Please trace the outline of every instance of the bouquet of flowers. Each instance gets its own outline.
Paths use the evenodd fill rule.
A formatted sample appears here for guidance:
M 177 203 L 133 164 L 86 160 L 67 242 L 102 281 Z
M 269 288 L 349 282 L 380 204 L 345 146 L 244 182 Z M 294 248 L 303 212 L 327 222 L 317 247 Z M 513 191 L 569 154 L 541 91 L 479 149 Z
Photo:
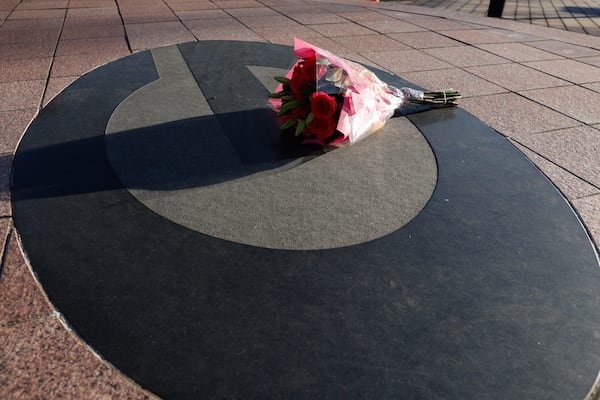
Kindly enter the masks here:
M 295 38 L 295 54 L 299 59 L 284 77 L 274 77 L 280 84 L 274 93 L 269 95 L 272 104 L 281 120 L 281 130 L 293 132 L 297 136 L 302 136 L 305 143 L 317 143 L 321 145 L 341 146 L 355 143 L 381 128 L 397 109 L 409 103 L 444 106 L 455 105 L 461 93 L 452 89 L 440 91 L 425 92 L 409 88 L 397 88 L 383 82 L 371 71 L 353 62 L 344 59 L 301 40 Z

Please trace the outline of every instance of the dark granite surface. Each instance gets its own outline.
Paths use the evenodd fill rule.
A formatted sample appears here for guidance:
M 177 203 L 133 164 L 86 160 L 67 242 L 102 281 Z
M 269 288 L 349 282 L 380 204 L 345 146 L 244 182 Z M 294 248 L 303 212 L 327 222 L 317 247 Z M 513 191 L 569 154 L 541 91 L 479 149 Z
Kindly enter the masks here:
M 584 397 L 600 367 L 600 358 L 590 350 L 600 344 L 600 307 L 598 258 L 573 210 L 546 178 L 508 142 L 462 109 L 432 110 L 408 116 L 431 145 L 438 164 L 438 183 L 426 207 L 408 224 L 387 236 L 354 246 L 308 251 L 273 250 L 225 241 L 179 226 L 143 206 L 118 179 L 106 154 L 105 128 L 116 107 L 131 93 L 158 78 L 150 52 L 143 52 L 104 66 L 82 77 L 52 101 L 28 129 L 16 154 L 12 190 L 15 223 L 33 267 L 54 305 L 92 347 L 134 380 L 165 398 L 378 398 L 492 398 L 563 399 Z M 288 67 L 293 57 L 289 47 L 233 42 L 203 42 L 178 46 L 201 87 L 214 88 L 204 92 L 214 113 L 243 112 L 257 104 L 243 96 L 233 106 L 226 103 L 228 81 L 215 82 L 214 72 L 224 63 L 236 69 L 230 55 L 234 49 L 247 64 Z

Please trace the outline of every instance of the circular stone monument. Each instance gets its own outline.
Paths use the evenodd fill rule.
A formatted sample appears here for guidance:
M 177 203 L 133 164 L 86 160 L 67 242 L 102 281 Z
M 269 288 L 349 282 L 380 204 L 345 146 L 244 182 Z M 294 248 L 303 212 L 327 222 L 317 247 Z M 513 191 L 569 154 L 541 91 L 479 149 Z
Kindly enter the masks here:
M 462 109 L 406 110 L 405 115 L 392 118 L 384 129 L 354 146 L 326 153 L 291 145 L 282 139 L 266 101 L 273 76 L 290 67 L 294 59 L 291 47 L 249 42 L 212 41 L 186 44 L 137 53 L 99 68 L 81 77 L 47 105 L 28 129 L 15 156 L 12 193 L 14 220 L 32 267 L 54 305 L 87 343 L 129 377 L 165 399 L 215 398 L 358 399 L 441 398 L 462 400 L 480 398 L 582 399 L 600 370 L 600 356 L 592 350 L 600 346 L 600 271 L 594 247 L 573 210 L 551 183 L 510 143 Z M 397 77 L 376 70 L 381 79 L 397 86 L 409 85 Z

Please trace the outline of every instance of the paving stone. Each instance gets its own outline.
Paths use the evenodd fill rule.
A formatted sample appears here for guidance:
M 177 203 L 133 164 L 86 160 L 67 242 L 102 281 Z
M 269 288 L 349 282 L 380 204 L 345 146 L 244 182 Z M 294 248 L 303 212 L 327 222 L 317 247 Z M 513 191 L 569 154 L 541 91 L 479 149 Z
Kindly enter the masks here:
M 337 14 L 342 17 L 355 22 L 374 21 L 380 21 L 389 20 L 389 17 L 379 12 L 375 11 L 370 11 L 360 10 L 362 11 L 345 12 L 341 12 Z
M 33 108 L 31 109 L 26 109 L 10 111 L 0 111 L 0 154 L 12 154 L 15 150 L 22 135 L 32 119 L 36 115 L 37 109 Z
M 579 58 L 576 60 L 587 64 L 592 65 L 599 67 L 600 67 L 600 56 L 593 56 L 591 57 L 587 57 Z
M 43 93 L 46 82 L 45 80 L 37 80 L 33 81 L 18 81 L 14 82 L 0 83 L 0 93 L 3 93 L 0 97 L 0 111 L 18 110 L 25 109 L 37 109 L 40 104 L 41 97 Z
M 600 103 L 600 93 L 585 88 L 580 86 L 569 86 L 558 89 L 551 89 L 553 88 L 525 91 L 520 94 L 529 98 L 565 114 L 586 124 L 593 124 L 600 123 L 600 115 L 598 106 Z
M 460 69 L 455 68 L 451 69 L 444 69 L 429 71 L 406 72 L 401 75 L 410 82 L 418 85 L 427 89 L 433 90 L 453 88 L 459 90 L 463 97 L 471 97 L 506 92 L 503 88 Z
M 52 42 L 48 41 L 39 41 L 41 42 L 0 44 L 0 53 L 3 61 L 18 59 L 53 57 L 56 46 L 56 41 Z
M 600 93 L 600 82 L 596 82 L 598 83 L 585 84 L 581 86 L 583 86 L 589 89 Z
M 414 18 L 414 15 L 408 18 L 409 22 L 424 28 L 439 32 L 441 31 L 454 30 L 470 30 L 473 28 L 469 25 L 465 24 L 455 21 L 446 19 L 432 18 Z
M 369 35 L 365 36 L 355 36 L 335 37 L 334 40 L 350 50 L 358 52 L 370 52 L 381 51 L 385 52 L 395 50 L 405 50 L 411 48 L 406 45 L 385 35 Z
M 466 68 L 466 70 L 472 73 L 506 88 L 513 91 L 533 89 L 569 85 L 569 82 L 559 79 L 519 64 L 502 64 L 498 65 L 479 66 Z
M 572 128 L 540 133 L 519 139 L 521 143 L 575 175 L 600 188 L 600 136 L 597 130 L 591 127 L 585 126 L 581 126 Z
M 579 122 L 549 108 L 543 106 L 514 93 L 504 93 L 485 96 L 461 99 L 460 106 L 468 111 L 490 126 L 506 136 L 520 140 L 536 133 L 581 125 Z
M 216 5 L 225 9 L 236 8 L 263 7 L 263 5 L 256 1 L 252 0 L 212 0 Z
M 528 43 L 528 45 L 556 54 L 566 57 L 573 58 L 592 56 L 600 56 L 600 51 L 585 47 L 569 43 L 559 41 L 551 40 L 544 41 L 539 41 Z
M 126 54 L 130 52 L 124 37 L 112 37 L 110 38 L 87 38 L 68 40 L 60 40 L 56 52 L 56 56 L 76 55 L 87 54 L 96 54 L 100 53 L 105 54 Z
M 4 60 L 0 59 L 0 82 L 6 82 L 23 81 L 47 79 L 52 59 L 48 57 L 43 58 L 12 59 Z
M 147 23 L 168 22 L 176 22 L 180 20 L 175 13 L 168 9 L 161 12 L 147 11 L 142 11 L 123 13 L 122 17 L 125 24 L 143 24 Z
M 233 40 L 256 41 L 262 41 L 261 37 L 253 31 L 249 29 L 239 22 L 231 18 L 226 19 L 194 20 L 185 21 L 185 25 L 192 33 L 197 40 Z M 281 26 L 272 28 L 282 30 Z
M 523 43 L 498 43 L 496 44 L 483 44 L 477 45 L 477 47 L 505 58 L 509 60 L 517 62 L 551 60 L 560 59 L 563 57 L 558 55 L 535 48 Z
M 102 24 L 90 23 L 92 24 L 87 24 L 85 20 L 81 20 L 76 23 L 65 24 L 61 36 L 61 40 L 66 39 L 98 38 L 111 37 L 124 37 L 125 32 L 123 26 L 120 21 L 118 23 Z
M 459 47 L 447 47 L 432 49 L 425 49 L 424 52 L 432 56 L 443 60 L 456 66 L 463 67 L 507 63 L 507 60 L 501 57 L 491 54 L 488 52 L 469 46 L 461 46 Z
M 194 20 L 208 19 L 217 18 L 226 18 L 228 15 L 223 10 L 219 9 L 210 9 L 206 10 L 189 10 L 175 11 L 176 15 L 183 21 Z
M 384 33 L 391 33 L 414 32 L 425 31 L 427 30 L 417 25 L 413 24 L 409 22 L 397 20 L 391 20 L 387 21 L 366 21 L 362 22 L 362 24 L 377 32 Z
M 194 11 L 199 10 L 220 9 L 217 5 L 211 2 L 207 1 L 193 1 L 167 1 L 171 9 L 177 12 L 182 11 Z
M 361 25 L 353 23 L 348 22 L 349 23 L 324 24 L 308 25 L 308 27 L 318 32 L 326 37 L 349 36 L 368 35 L 372 35 L 378 33 Z
M 163 46 L 191 41 L 196 41 L 191 32 L 180 22 L 158 22 L 156 23 L 132 24 L 126 24 L 125 27 L 128 38 L 132 50 L 138 50 Z
M 65 8 L 68 6 L 68 0 L 37 0 L 35 1 L 21 1 L 16 8 L 16 10 L 44 9 L 48 9 Z
M 572 200 L 596 194 L 600 194 L 600 189 L 572 174 L 568 171 L 545 158 L 533 151 L 516 142 L 512 142 L 557 186 L 567 199 Z
M 592 238 L 596 244 L 597 248 L 600 248 L 600 195 L 596 195 L 579 199 L 573 201 L 573 204 L 583 220 L 586 226 L 591 234 Z
M 416 71 L 451 68 L 453 66 L 418 50 L 400 50 L 398 51 L 392 51 L 376 53 L 376 52 L 362 54 L 363 56 L 381 66 L 395 73 L 400 74 L 405 72 Z
M 315 14 L 317 13 L 305 13 L 301 14 L 297 13 L 288 16 L 291 18 L 302 24 L 308 25 L 327 24 L 332 24 L 349 23 L 349 21 L 333 13 L 325 12 Z
M 434 32 L 403 32 L 405 33 L 389 34 L 389 36 L 416 49 L 423 49 L 445 47 L 459 46 L 461 43 Z
M 82 75 L 95 68 L 129 54 L 129 52 L 123 52 L 122 54 L 112 53 L 88 54 L 84 54 L 60 56 L 55 57 L 50 76 L 51 78 L 66 77 L 70 77 L 78 75 Z
M 50 78 L 48 82 L 44 96 L 43 105 L 44 107 L 57 95 L 61 92 L 74 81 L 80 77 L 78 76 L 69 76 L 67 77 Z
M 31 10 L 16 10 L 11 13 L 8 17 L 9 20 L 39 19 L 52 18 L 60 18 L 66 16 L 66 9 L 53 9 Z
M 49 302 L 28 266 L 17 242 L 16 235 L 12 234 L 9 238 L 9 242 L 4 256 L 0 278 L 0 326 L 27 320 L 38 317 L 46 316 L 52 312 L 53 308 Z
M 48 398 L 89 399 L 127 399 L 136 400 L 155 399 L 155 396 L 145 391 L 104 362 L 67 329 L 56 316 L 49 316 L 0 329 L 0 364 L 3 372 L 0 376 L 0 397 L 7 399 L 44 399 Z
M 565 59 L 560 60 L 542 61 L 523 63 L 530 67 L 574 83 L 588 83 L 600 81 L 600 67 L 594 66 L 573 60 Z
M 311 42 L 314 38 L 324 36 L 319 33 L 305 26 L 298 25 L 298 26 L 287 27 L 284 30 L 278 27 L 267 27 L 253 28 L 253 31 L 272 43 L 288 45 L 293 45 L 293 41 L 295 37 L 299 37 Z
M 299 26 L 300 24 L 292 19 L 282 15 L 276 16 L 252 16 L 238 17 L 239 20 L 245 25 L 250 28 L 259 27 L 266 27 L 270 26 L 277 27 L 281 27 L 281 29 L 285 29 L 289 26 Z
M 513 31 L 497 29 L 478 29 L 476 30 L 460 30 L 444 31 L 444 34 L 456 40 L 467 43 L 472 44 L 500 43 L 509 42 L 519 42 L 531 40 L 537 40 L 538 38 L 525 34 L 517 33 Z

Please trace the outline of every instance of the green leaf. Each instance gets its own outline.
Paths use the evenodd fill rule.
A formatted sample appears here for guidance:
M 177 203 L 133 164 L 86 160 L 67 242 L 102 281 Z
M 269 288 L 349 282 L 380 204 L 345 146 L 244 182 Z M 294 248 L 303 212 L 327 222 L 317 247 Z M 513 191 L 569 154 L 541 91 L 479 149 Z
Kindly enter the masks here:
M 284 84 L 289 84 L 291 80 L 285 77 L 279 76 L 275 76 L 274 79 L 278 82 Z
M 302 120 L 300 120 L 296 128 L 295 132 L 295 136 L 299 136 L 305 128 L 306 126 L 306 122 Z
M 275 115 L 278 117 L 280 117 L 290 112 L 291 110 L 292 109 L 284 110 L 283 108 Z
M 282 95 L 280 93 L 274 92 L 276 93 L 269 93 L 268 97 L 271 98 L 282 98 Z
M 313 113 L 311 112 L 310 112 L 307 117 L 306 120 L 306 125 L 310 124 L 312 121 L 314 117 Z
M 296 122 L 294 119 L 290 118 L 281 125 L 281 129 L 284 130 L 292 127 Z
M 287 110 L 287 111 L 291 110 L 296 107 L 300 105 L 300 101 L 298 100 L 292 100 L 282 105 L 282 110 Z

